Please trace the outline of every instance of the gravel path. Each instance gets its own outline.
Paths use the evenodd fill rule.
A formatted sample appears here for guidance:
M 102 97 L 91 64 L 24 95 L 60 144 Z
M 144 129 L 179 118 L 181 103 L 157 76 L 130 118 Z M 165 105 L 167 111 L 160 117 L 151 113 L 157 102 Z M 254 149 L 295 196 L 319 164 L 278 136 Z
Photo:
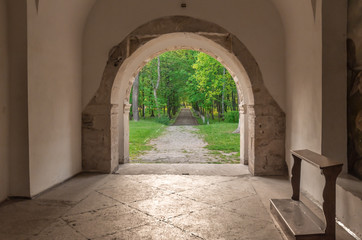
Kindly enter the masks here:
M 204 148 L 207 144 L 203 140 L 197 133 L 198 129 L 192 126 L 170 126 L 165 129 L 163 134 L 159 137 L 155 139 L 151 140 L 150 145 L 153 145 L 155 147 L 150 151 L 148 151 L 131 161 L 133 162 L 163 163 L 205 163 L 218 161 L 215 155 L 211 154 L 210 151 Z
M 229 154 L 222 153 L 221 155 L 212 154 L 208 149 L 204 148 L 207 144 L 197 132 L 199 130 L 192 125 L 198 125 L 197 120 L 192 115 L 191 111 L 188 109 L 182 109 L 173 126 L 167 127 L 162 135 L 159 137 L 150 141 L 149 145 L 153 145 L 153 149 L 131 160 L 134 163 L 221 163 L 221 162 L 225 163 L 225 155 L 231 156 Z
M 174 126 L 185 125 L 198 125 L 197 120 L 193 116 L 191 110 L 189 109 L 184 108 L 183 110 L 182 108 L 176 120 L 175 121 Z

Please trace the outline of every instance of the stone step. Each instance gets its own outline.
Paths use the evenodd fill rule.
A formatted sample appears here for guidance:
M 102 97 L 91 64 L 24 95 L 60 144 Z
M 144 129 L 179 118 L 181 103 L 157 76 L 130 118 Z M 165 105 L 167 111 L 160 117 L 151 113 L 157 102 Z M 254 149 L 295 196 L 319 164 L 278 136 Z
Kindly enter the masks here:
M 290 199 L 271 199 L 270 204 L 271 212 L 274 218 L 282 229 L 283 229 L 285 234 L 288 239 L 299 240 L 313 240 L 324 239 L 323 237 L 325 234 L 325 225 L 309 208 L 305 206 L 303 202 Z

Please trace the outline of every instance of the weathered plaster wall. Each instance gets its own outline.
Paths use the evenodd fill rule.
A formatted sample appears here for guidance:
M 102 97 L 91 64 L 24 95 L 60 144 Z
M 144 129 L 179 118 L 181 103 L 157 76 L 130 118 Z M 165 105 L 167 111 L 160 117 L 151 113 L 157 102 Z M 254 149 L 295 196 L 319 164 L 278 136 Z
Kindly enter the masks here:
M 89 10 L 93 4 L 94 0 L 72 1 L 46 0 L 48 1 L 39 1 L 38 10 L 35 1 L 28 1 L 27 11 L 28 17 L 28 80 L 29 94 L 28 98 L 29 110 L 29 150 L 30 172 L 31 195 L 34 195 L 72 176 L 81 171 L 81 89 L 82 67 L 82 41 L 84 24 Z
M 322 39 L 321 26 L 322 22 L 321 9 L 322 2 L 317 0 L 314 13 L 311 1 L 295 1 L 273 0 L 277 7 L 282 17 L 285 29 L 286 47 L 286 101 L 287 105 L 286 110 L 286 159 L 290 169 L 293 162 L 290 153 L 290 149 L 309 149 L 316 152 L 321 153 L 322 131 L 322 47 L 321 43 Z M 302 173 L 302 188 L 307 191 L 317 199 L 321 201 L 321 195 L 323 180 L 317 169 L 303 164 Z
M 8 196 L 9 190 L 9 150 L 10 146 L 9 141 L 9 83 L 8 60 L 7 27 L 7 4 L 5 0 L 0 0 L 0 202 L 4 200 Z
M 286 80 L 287 124 L 286 155 L 289 166 L 293 164 L 289 150 L 307 148 L 337 160 L 344 162 L 346 171 L 346 135 L 346 55 L 345 48 L 347 0 L 309 1 L 295 1 L 273 0 L 282 17 L 285 28 L 286 46 Z M 322 202 L 321 192 L 324 185 L 324 178 L 320 174 L 319 170 L 305 163 L 302 169 L 302 190 L 317 201 Z M 343 222 L 347 223 L 354 217 L 348 212 L 339 211 L 337 217 L 343 216 Z M 344 198 L 337 194 L 337 205 L 346 205 Z
M 348 90 L 347 94 L 348 98 L 348 147 L 349 145 L 348 154 L 348 172 L 362 179 L 362 20 L 361 16 L 362 8 L 362 1 L 358 0 L 349 0 L 348 15 L 348 37 L 350 41 L 348 45 Z
M 82 104 L 84 109 L 94 95 L 99 86 L 110 49 L 121 41 L 132 31 L 141 25 L 155 19 L 166 16 L 179 15 L 189 16 L 212 22 L 219 25 L 235 35 L 245 44 L 260 66 L 266 87 L 283 110 L 285 109 L 285 99 L 284 38 L 283 27 L 279 15 L 270 0 L 234 0 L 221 2 L 216 0 L 189 1 L 186 9 L 180 8 L 179 2 L 164 0 L 149 1 L 141 0 L 126 1 L 110 0 L 98 0 L 90 13 L 84 33 L 83 72 Z

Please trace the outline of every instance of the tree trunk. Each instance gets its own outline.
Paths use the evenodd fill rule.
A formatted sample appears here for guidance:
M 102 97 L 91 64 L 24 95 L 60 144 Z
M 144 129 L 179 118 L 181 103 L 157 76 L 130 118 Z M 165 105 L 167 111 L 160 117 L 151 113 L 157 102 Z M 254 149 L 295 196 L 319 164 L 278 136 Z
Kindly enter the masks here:
M 159 118 L 160 116 L 160 112 L 158 104 L 157 93 L 157 89 L 158 89 L 161 77 L 160 70 L 160 58 L 158 55 L 157 59 L 158 61 L 157 66 L 157 70 L 158 76 L 156 85 L 155 86 L 152 82 L 153 88 L 153 92 L 155 100 L 156 107 L 158 115 Z
M 235 95 L 233 91 L 232 92 L 232 110 L 235 111 L 236 109 L 235 99 Z
M 225 81 L 226 83 L 225 78 L 225 71 L 226 71 L 224 67 L 223 69 L 223 85 L 222 94 L 221 109 L 222 107 L 221 111 L 221 115 L 224 116 L 224 103 L 225 87 Z
M 240 123 L 241 125 L 240 120 L 240 115 L 239 117 L 238 125 L 237 129 L 232 132 L 233 133 L 240 134 Z M 241 112 L 239 110 L 240 100 L 239 96 L 237 93 L 238 107 L 238 111 Z
M 142 107 L 142 117 L 145 118 L 145 104 L 143 104 Z
M 172 118 L 171 113 L 170 98 L 169 96 L 167 99 L 167 113 L 170 120 Z
M 211 112 L 212 120 L 214 120 L 214 102 L 212 103 Z
M 132 102 L 132 109 L 133 117 L 134 121 L 139 121 L 138 103 L 139 89 L 139 73 L 138 73 L 133 84 Z

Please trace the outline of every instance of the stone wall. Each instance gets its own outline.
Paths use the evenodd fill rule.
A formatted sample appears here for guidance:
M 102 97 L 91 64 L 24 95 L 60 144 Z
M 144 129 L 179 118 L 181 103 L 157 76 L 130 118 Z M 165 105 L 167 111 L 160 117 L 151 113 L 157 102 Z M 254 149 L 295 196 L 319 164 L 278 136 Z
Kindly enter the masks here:
M 123 145 L 117 143 L 124 139 L 117 139 L 116 135 L 118 130 L 112 123 L 118 122 L 114 119 L 122 117 L 114 110 L 112 99 L 112 91 L 120 87 L 115 84 L 115 79 L 122 73 L 118 71 L 126 59 L 132 55 L 138 48 L 152 40 L 166 34 L 178 32 L 195 33 L 215 42 L 234 55 L 244 68 L 250 80 L 253 101 L 246 102 L 249 125 L 249 163 L 250 171 L 256 175 L 279 175 L 287 173 L 284 154 L 285 138 L 285 115 L 274 99 L 273 99 L 264 85 L 259 67 L 254 58 L 242 43 L 232 34 L 215 24 L 188 17 L 175 16 L 158 19 L 150 22 L 138 28 L 129 35 L 119 44 L 110 50 L 109 57 L 100 86 L 94 97 L 87 106 L 83 113 L 83 141 L 82 145 L 83 155 L 83 169 L 90 171 L 111 172 L 118 167 L 119 158 L 114 146 Z M 130 90 L 131 80 L 127 80 L 126 88 Z M 236 81 L 236 85 L 240 87 L 240 83 Z M 127 92 L 124 88 L 119 90 Z M 126 93 L 120 97 L 125 98 Z M 128 127 L 124 125 L 118 128 Z

